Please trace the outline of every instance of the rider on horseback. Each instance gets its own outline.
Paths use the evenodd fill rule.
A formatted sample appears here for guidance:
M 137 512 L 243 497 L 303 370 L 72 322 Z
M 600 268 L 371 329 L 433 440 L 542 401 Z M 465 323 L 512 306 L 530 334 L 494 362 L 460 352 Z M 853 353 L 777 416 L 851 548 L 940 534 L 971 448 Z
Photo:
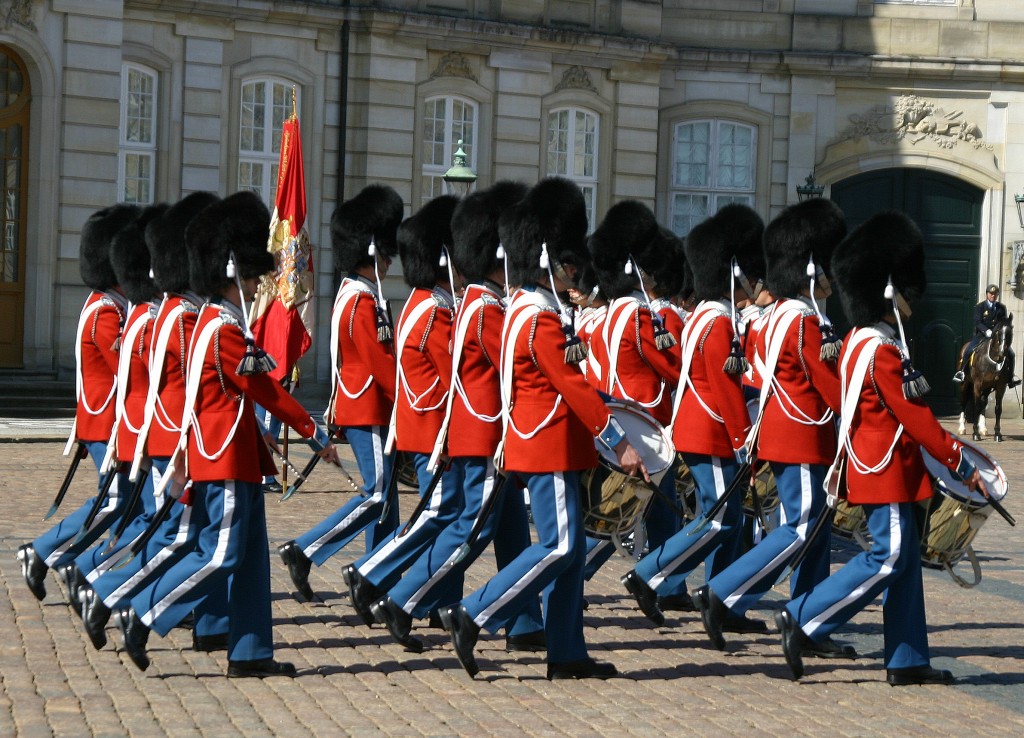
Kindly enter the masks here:
M 974 308 L 974 322 L 975 332 L 969 344 L 963 353 L 960 367 L 952 379 L 959 384 L 965 380 L 965 374 L 970 365 L 971 358 L 979 343 L 986 338 L 990 338 L 997 323 L 1008 318 L 1006 306 L 998 300 L 999 288 L 997 284 L 988 284 L 986 299 L 980 302 Z M 1015 387 L 1021 383 L 1014 375 L 1014 355 L 1011 349 L 1007 357 L 1010 378 L 1007 383 L 1007 387 Z

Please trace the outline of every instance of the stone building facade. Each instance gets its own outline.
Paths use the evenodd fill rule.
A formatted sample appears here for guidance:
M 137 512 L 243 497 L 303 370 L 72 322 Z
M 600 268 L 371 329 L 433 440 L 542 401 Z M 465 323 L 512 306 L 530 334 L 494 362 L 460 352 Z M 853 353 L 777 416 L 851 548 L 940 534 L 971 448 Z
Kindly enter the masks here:
M 0 50 L 7 82 L 0 91 L 4 199 L 0 312 L 0 365 L 71 372 L 76 319 L 84 294 L 76 264 L 80 226 L 92 211 L 118 200 L 173 201 L 190 191 L 256 189 L 270 202 L 276 167 L 275 126 L 289 111 L 294 87 L 303 136 L 310 233 L 316 249 L 319 336 L 303 367 L 320 381 L 329 380 L 328 319 L 335 288 L 327 227 L 334 206 L 370 182 L 390 183 L 403 197 L 409 214 L 446 187 L 442 179 L 460 140 L 482 187 L 507 177 L 531 183 L 548 174 L 564 174 L 581 183 L 594 221 L 621 198 L 637 198 L 651 205 L 663 223 L 681 233 L 727 201 L 750 202 L 766 220 L 797 199 L 795 189 L 811 173 L 855 223 L 884 207 L 903 207 L 917 219 L 929 240 L 930 297 L 914 320 L 915 357 L 938 388 L 947 384 L 957 343 L 970 337 L 970 309 L 988 282 L 1000 282 L 1012 311 L 1021 307 L 1012 290 L 1024 239 L 1012 194 L 1024 190 L 1024 105 L 1024 7 L 998 0 L 397 0 L 382 3 L 321 0 L 0 0 Z M 395 275 L 386 288 L 395 301 L 406 293 Z

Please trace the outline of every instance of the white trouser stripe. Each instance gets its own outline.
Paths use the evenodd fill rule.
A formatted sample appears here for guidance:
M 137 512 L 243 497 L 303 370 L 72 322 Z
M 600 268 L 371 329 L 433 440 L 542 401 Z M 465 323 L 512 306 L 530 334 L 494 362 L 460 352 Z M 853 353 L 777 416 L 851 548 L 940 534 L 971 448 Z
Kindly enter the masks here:
M 382 426 L 375 426 L 372 435 L 372 449 L 374 458 L 375 478 L 375 483 L 372 495 L 359 504 L 350 514 L 346 516 L 322 536 L 311 543 L 303 550 L 304 555 L 310 557 L 331 539 L 351 525 L 371 507 L 382 502 L 384 497 L 385 487 L 383 478 L 383 470 L 384 456 L 380 430 Z
M 377 552 L 368 560 L 358 567 L 359 573 L 366 576 L 385 561 L 397 547 L 403 544 L 407 536 L 413 535 L 426 524 L 438 516 L 444 489 L 444 480 L 442 476 L 432 494 L 430 501 L 427 506 L 405 536 L 399 537 L 397 532 L 389 541 L 379 548 Z M 443 473 L 440 466 L 437 473 Z
M 560 472 L 553 472 L 552 476 L 557 526 L 557 541 L 556 548 L 550 551 L 532 567 L 511 587 L 487 608 L 480 613 L 474 620 L 477 625 L 483 626 L 500 608 L 513 599 L 545 570 L 568 552 L 569 544 L 569 526 L 564 475 Z
M 894 569 L 895 563 L 899 560 L 902 543 L 901 537 L 899 503 L 889 503 L 889 554 L 877 572 L 868 577 L 862 584 L 857 586 L 847 595 L 803 626 L 804 633 L 812 637 L 814 632 L 839 610 L 855 601 L 876 583 L 889 577 Z
M 235 509 L 236 484 L 234 480 L 226 480 L 223 495 L 223 513 L 218 532 L 217 541 L 215 548 L 208 562 L 196 571 L 152 607 L 149 612 L 140 615 L 140 619 L 148 626 L 179 599 L 185 595 L 200 582 L 220 569 L 226 556 Z

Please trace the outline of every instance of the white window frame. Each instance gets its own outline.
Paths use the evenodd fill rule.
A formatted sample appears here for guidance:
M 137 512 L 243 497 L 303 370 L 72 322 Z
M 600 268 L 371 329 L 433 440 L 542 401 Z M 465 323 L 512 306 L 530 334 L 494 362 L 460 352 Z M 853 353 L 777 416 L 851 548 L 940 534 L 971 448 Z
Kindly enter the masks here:
M 272 76 L 253 76 L 242 80 L 239 88 L 238 109 L 238 136 L 236 178 L 236 190 L 252 190 L 272 209 L 275 201 L 280 155 L 281 134 L 284 122 L 293 111 L 292 92 L 294 87 L 296 110 L 300 102 L 300 91 L 298 83 L 284 78 Z M 246 105 L 263 106 L 262 127 L 251 125 L 254 115 L 247 112 Z M 246 101 L 247 92 L 260 84 L 264 85 L 262 99 Z M 255 132 L 252 138 L 246 134 L 249 128 Z M 283 96 L 280 100 L 274 96 L 278 90 Z
M 706 217 L 711 216 L 726 204 L 737 202 L 754 207 L 758 172 L 757 165 L 758 126 L 735 120 L 712 118 L 700 118 L 676 121 L 671 128 L 671 148 L 672 156 L 669 180 L 669 220 L 671 229 L 679 236 L 684 236 L 696 225 Z M 719 183 L 720 171 L 716 165 L 719 155 L 722 126 L 732 126 L 749 131 L 751 143 L 749 159 L 749 186 L 731 186 Z M 707 124 L 709 128 L 706 163 L 708 170 L 704 184 L 696 184 L 678 180 L 677 169 L 680 163 L 679 150 L 680 145 L 679 134 L 684 127 Z M 682 213 L 680 205 L 687 200 L 703 199 L 706 203 L 706 213 Z
M 159 74 L 155 69 L 139 64 L 126 62 L 122 65 L 119 130 L 118 184 L 119 200 L 143 205 L 152 204 L 155 200 L 157 155 Z M 136 111 L 130 103 L 131 96 L 137 94 L 130 89 L 130 82 L 133 75 L 142 75 L 151 81 L 151 90 L 146 94 L 150 99 L 148 122 L 142 115 L 138 117 L 148 123 L 148 140 L 129 140 L 129 115 Z M 132 162 L 144 163 L 149 171 L 139 174 L 137 166 L 135 172 L 130 172 Z M 133 190 L 136 194 L 141 186 L 147 191 L 140 196 L 129 191 L 129 184 L 134 184 Z
M 462 95 L 441 94 L 430 96 L 424 99 L 421 106 L 420 143 L 422 153 L 420 199 L 421 205 L 441 195 L 450 193 L 451 189 L 442 176 L 454 165 L 454 156 L 460 144 L 466 156 L 466 164 L 476 172 L 480 172 L 477 165 L 479 142 L 477 134 L 479 129 L 480 103 L 473 99 Z M 440 128 L 440 141 L 436 135 L 432 139 L 428 139 L 427 128 L 429 124 L 435 129 Z M 443 103 L 442 117 L 433 116 L 433 110 L 439 102 Z M 460 120 L 455 120 L 457 107 L 464 111 Z M 436 146 L 441 148 L 440 152 L 433 151 Z
M 588 222 L 591 228 L 596 226 L 595 219 L 598 194 L 598 183 L 601 159 L 601 114 L 594 110 L 583 106 L 573 105 L 565 105 L 552 108 L 548 111 L 545 128 L 546 139 L 545 156 L 545 172 L 547 176 L 562 176 L 576 183 L 583 192 L 586 203 Z M 560 152 L 555 149 L 557 131 L 552 127 L 563 113 L 572 122 L 572 131 L 567 130 L 566 143 L 566 150 Z M 580 134 L 591 139 L 590 151 L 577 152 Z M 576 124 L 582 121 L 584 125 L 583 132 L 579 131 Z M 586 170 L 588 157 L 590 168 L 589 174 Z M 586 124 L 592 122 L 592 129 L 588 130 Z M 565 156 L 560 162 L 557 158 Z

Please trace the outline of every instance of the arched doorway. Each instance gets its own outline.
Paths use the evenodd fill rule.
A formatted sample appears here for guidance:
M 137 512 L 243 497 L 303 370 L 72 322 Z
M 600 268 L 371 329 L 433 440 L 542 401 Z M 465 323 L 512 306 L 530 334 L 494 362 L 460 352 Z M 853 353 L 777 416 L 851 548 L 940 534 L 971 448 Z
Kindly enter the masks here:
M 28 143 L 30 100 L 29 76 L 22 60 L 11 48 L 0 45 L 0 317 L 0 367 L 21 367 L 23 363 L 25 285 L 25 258 L 28 170 Z
M 973 185 L 946 175 L 922 169 L 885 169 L 857 175 L 832 185 L 832 199 L 844 210 L 851 230 L 877 212 L 889 209 L 903 210 L 919 225 L 925 237 L 927 286 L 925 297 L 913 306 L 914 314 L 905 326 L 914 366 L 924 374 L 932 388 L 926 399 L 938 415 L 958 414 L 957 386 L 952 382 L 958 348 L 973 334 L 972 310 L 978 299 L 979 254 L 981 242 L 981 215 L 984 192 Z M 837 304 L 832 314 L 842 314 Z

